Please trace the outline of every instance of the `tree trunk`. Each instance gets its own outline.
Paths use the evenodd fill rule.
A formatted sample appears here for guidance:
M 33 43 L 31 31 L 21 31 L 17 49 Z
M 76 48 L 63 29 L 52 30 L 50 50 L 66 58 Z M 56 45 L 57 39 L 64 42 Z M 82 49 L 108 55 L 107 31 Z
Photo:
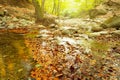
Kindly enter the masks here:
M 60 0 L 58 0 L 58 4 L 57 11 L 57 16 L 61 15 L 60 14 Z
M 55 14 L 56 8 L 56 0 L 54 0 L 53 3 L 54 3 L 52 13 Z
M 44 8 L 45 0 L 41 0 L 41 6 L 38 0 L 32 0 L 33 4 L 35 8 L 35 12 L 36 22 L 38 22 L 42 20 L 43 20 L 44 16 Z
M 45 16 L 44 5 L 45 7 L 45 0 L 32 0 L 33 4 L 35 8 L 35 11 L 36 23 L 41 24 L 45 26 L 49 26 L 51 24 L 56 24 L 55 19 L 56 18 L 49 16 L 51 15 L 46 14 Z

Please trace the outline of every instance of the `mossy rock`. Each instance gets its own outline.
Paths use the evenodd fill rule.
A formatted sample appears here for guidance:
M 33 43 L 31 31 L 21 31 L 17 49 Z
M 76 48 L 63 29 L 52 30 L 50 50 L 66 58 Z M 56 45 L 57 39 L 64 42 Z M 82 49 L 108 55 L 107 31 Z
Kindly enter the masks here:
M 92 9 L 89 11 L 89 15 L 90 19 L 97 18 L 95 17 L 103 15 L 107 14 L 107 11 L 103 9 Z
M 101 27 L 106 28 L 114 28 L 119 29 L 120 27 L 120 16 L 114 16 L 108 19 L 100 25 Z
M 110 48 L 110 44 L 103 41 L 99 42 L 101 41 L 94 40 L 94 42 L 90 45 L 92 45 L 91 48 L 93 52 L 94 57 L 97 59 L 98 58 L 102 58 L 107 56 L 108 55 L 104 53 L 108 51 L 107 50 Z

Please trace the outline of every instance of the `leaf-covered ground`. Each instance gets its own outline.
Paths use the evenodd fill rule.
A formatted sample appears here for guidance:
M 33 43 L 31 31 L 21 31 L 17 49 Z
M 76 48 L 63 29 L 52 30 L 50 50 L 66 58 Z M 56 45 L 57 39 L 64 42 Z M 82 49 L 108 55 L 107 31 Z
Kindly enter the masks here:
M 97 36 L 90 36 L 91 32 L 81 29 L 78 28 L 78 26 L 74 26 L 48 27 L 44 27 L 42 26 L 39 30 L 35 38 L 30 38 L 28 41 L 28 45 L 31 49 L 33 53 L 33 57 L 36 62 L 37 60 L 37 63 L 35 67 L 31 73 L 31 76 L 36 79 L 39 80 L 43 79 L 44 80 L 96 80 L 119 80 L 120 72 L 120 68 L 119 70 L 120 64 L 120 36 L 119 34 L 115 34 L 109 33 Z
M 0 64 L 2 65 L 0 71 L 5 73 L 0 73 L 0 79 L 3 80 L 9 79 L 9 80 L 21 80 L 33 80 L 31 79 L 33 78 L 36 80 L 120 80 L 120 34 L 118 29 L 116 34 L 116 29 L 103 29 L 99 27 L 99 23 L 100 23 L 106 19 L 102 18 L 98 18 L 93 21 L 94 20 L 88 19 L 72 19 L 58 20 L 56 21 L 60 24 L 58 25 L 51 24 L 50 26 L 45 26 L 37 24 L 34 23 L 34 17 L 33 19 L 30 17 L 32 13 L 32 11 L 25 11 L 24 8 L 19 11 L 21 11 L 19 15 L 15 13 L 17 13 L 18 9 L 11 7 L 11 9 L 15 11 L 11 14 L 9 10 L 9 15 L 1 16 L 0 19 Z M 27 47 L 29 51 L 29 54 L 25 53 L 25 47 L 23 50 L 23 46 Z M 12 51 L 11 46 L 13 47 L 18 50 L 18 52 L 12 52 L 14 51 L 13 49 Z M 15 35 L 9 35 L 11 34 L 22 35 L 21 37 L 18 36 L 17 35 L 17 39 L 13 37 L 16 37 Z M 22 39 L 22 46 L 17 46 L 21 43 L 18 39 Z M 20 79 L 20 74 L 23 76 L 22 79 Z M 11 60 L 7 63 L 6 61 L 7 59 Z M 31 63 L 34 63 L 34 67 L 32 67 Z M 35 61 L 31 60 L 31 55 L 34 60 Z M 10 51 L 5 49 L 10 48 Z M 6 41 L 4 43 L 4 39 L 5 37 Z M 27 15 L 23 17 L 24 13 L 25 14 Z M 11 43 L 11 40 L 13 44 L 14 42 L 14 46 Z M 14 55 L 12 58 L 10 56 Z M 7 75 L 7 72 L 11 72 L 9 73 Z M 94 32 L 94 31 L 98 31 L 99 32 Z M 8 45 L 10 44 L 12 45 L 10 46 Z M 32 78 L 29 77 L 31 75 Z M 17 65 L 18 63 L 18 66 L 14 66 Z M 8 52 L 3 52 L 6 51 Z M 27 74 L 22 74 L 25 73 Z

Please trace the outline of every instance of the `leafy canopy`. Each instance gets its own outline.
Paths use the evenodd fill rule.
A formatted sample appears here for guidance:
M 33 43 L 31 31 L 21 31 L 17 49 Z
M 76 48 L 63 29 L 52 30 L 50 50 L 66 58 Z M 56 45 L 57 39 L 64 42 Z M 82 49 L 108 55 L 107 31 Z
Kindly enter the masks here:
M 45 7 L 44 5 L 45 12 L 55 14 L 53 15 L 57 15 L 57 13 L 58 13 L 63 16 L 69 16 L 73 17 L 80 16 L 80 13 L 84 11 L 87 11 L 93 8 L 94 8 L 95 5 L 99 4 L 104 0 L 45 0 Z M 40 3 L 41 5 L 41 0 L 38 0 Z

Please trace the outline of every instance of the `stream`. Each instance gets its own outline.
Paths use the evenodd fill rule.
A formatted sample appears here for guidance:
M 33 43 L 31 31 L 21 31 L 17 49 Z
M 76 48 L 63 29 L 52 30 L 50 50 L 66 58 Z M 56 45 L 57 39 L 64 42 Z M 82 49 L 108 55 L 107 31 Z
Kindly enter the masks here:
M 0 33 L 0 66 L 1 64 L 0 69 L 0 80 L 31 80 L 30 73 L 31 70 L 33 66 L 32 58 L 30 52 L 29 54 L 29 50 L 26 46 L 24 42 L 25 41 L 24 39 L 24 35 L 18 34 L 7 32 L 2 32 L 4 33 Z

